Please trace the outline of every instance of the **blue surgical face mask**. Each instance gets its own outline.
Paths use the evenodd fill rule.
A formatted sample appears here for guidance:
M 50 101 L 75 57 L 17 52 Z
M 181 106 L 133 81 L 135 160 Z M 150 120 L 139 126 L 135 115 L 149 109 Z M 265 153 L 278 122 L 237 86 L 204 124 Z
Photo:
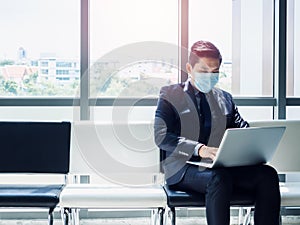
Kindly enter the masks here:
M 207 93 L 212 90 L 213 87 L 218 83 L 219 79 L 219 73 L 200 73 L 196 72 L 194 73 L 193 74 L 194 80 L 194 84 L 198 90 L 199 89 L 201 92 L 206 93 Z

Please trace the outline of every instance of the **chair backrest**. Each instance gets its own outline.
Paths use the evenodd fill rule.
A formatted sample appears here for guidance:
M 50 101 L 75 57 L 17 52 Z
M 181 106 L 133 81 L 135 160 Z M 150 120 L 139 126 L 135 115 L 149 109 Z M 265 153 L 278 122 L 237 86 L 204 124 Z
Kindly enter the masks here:
M 270 163 L 270 164 L 276 168 L 278 172 L 282 173 L 289 172 L 300 172 L 300 165 L 299 161 L 300 153 L 300 137 L 299 133 L 300 127 L 300 120 L 273 120 L 271 121 L 255 121 L 248 123 L 253 127 L 279 126 L 285 126 L 286 128 L 285 132 L 281 140 L 273 158 Z M 265 140 L 268 141 L 273 141 L 271 140 Z
M 1 153 L 0 160 L 0 173 L 56 173 L 65 174 L 69 172 L 70 152 L 70 140 L 71 122 L 0 122 L 0 149 Z
M 90 183 L 113 182 L 131 185 L 135 185 L 148 184 L 152 182 L 159 171 L 159 155 L 157 146 L 155 145 L 153 133 L 153 124 L 149 121 L 134 121 L 130 122 L 116 121 L 74 121 L 72 124 L 72 137 L 71 173 L 76 174 L 92 174 Z M 105 180 L 98 179 L 98 176 Z

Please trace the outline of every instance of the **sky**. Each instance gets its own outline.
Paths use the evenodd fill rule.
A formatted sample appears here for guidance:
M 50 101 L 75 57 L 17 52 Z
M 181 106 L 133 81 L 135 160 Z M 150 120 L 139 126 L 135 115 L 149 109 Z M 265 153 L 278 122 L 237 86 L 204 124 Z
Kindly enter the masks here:
M 22 46 L 27 52 L 28 57 L 33 58 L 39 58 L 41 53 L 56 53 L 58 57 L 74 58 L 79 57 L 79 36 L 80 32 L 79 9 L 79 0 L 53 0 L 49 1 L 41 0 L 0 0 L 0 38 L 0 59 L 3 58 L 15 59 L 17 56 L 17 50 Z
M 16 59 L 17 55 L 17 51 L 21 46 L 25 49 L 29 58 L 39 58 L 41 53 L 55 53 L 57 57 L 64 58 L 79 58 L 80 52 L 80 0 L 53 0 L 49 1 L 43 0 L 0 0 L 0 28 L 1 32 L 0 37 L 0 58 Z M 98 58 L 112 50 L 127 44 L 142 41 L 162 41 L 174 44 L 178 44 L 178 0 L 104 0 L 91 0 L 90 9 L 91 14 L 90 21 L 91 37 L 91 58 Z M 226 57 L 231 57 L 231 0 L 190 0 L 190 42 L 201 39 L 207 39 L 215 42 Z

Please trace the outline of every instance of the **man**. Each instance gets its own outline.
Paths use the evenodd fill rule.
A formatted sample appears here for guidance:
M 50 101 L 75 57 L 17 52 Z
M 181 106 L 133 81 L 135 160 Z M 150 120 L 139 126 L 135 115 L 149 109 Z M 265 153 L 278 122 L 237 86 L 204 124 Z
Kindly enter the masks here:
M 255 209 L 254 220 L 256 225 L 279 225 L 280 198 L 279 184 L 277 172 L 272 167 L 265 165 L 225 168 L 207 169 L 185 163 L 189 160 L 214 160 L 222 137 L 227 128 L 242 128 L 250 125 L 242 118 L 230 94 L 215 87 L 219 78 L 219 69 L 222 61 L 222 57 L 217 47 L 207 41 L 198 41 L 192 47 L 186 69 L 190 77 L 185 83 L 162 87 L 157 107 L 154 126 L 156 143 L 161 150 L 165 152 L 166 158 L 163 163 L 166 181 L 169 188 L 177 190 L 199 192 L 205 194 L 206 200 L 206 213 L 208 225 L 230 225 L 230 201 L 232 194 L 236 191 L 248 193 L 255 197 Z

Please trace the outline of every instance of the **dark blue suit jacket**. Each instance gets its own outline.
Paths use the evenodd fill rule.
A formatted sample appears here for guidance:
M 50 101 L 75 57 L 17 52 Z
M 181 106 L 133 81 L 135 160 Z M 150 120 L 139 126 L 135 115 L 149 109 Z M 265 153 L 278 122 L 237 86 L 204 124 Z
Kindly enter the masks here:
M 155 115 L 154 129 L 155 135 L 155 141 L 158 147 L 162 150 L 166 158 L 161 162 L 165 174 L 165 178 L 168 185 L 176 184 L 182 179 L 188 166 L 186 163 L 187 160 L 200 160 L 199 156 L 194 156 L 194 152 L 196 145 L 200 143 L 201 137 L 201 116 L 199 107 L 196 101 L 195 91 L 188 80 L 185 83 L 166 86 L 161 89 L 158 103 Z M 229 93 L 217 88 L 213 88 L 211 92 L 205 94 L 207 100 L 209 104 L 211 115 L 211 131 L 209 139 L 204 144 L 209 146 L 218 147 L 224 133 L 227 128 L 246 127 L 250 125 L 241 117 L 236 106 L 233 101 L 232 97 Z

